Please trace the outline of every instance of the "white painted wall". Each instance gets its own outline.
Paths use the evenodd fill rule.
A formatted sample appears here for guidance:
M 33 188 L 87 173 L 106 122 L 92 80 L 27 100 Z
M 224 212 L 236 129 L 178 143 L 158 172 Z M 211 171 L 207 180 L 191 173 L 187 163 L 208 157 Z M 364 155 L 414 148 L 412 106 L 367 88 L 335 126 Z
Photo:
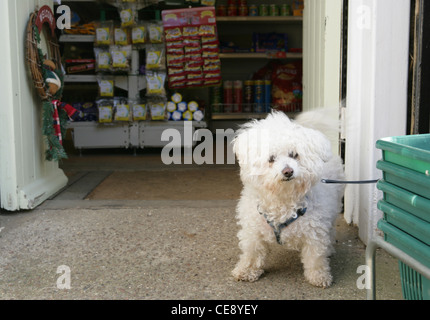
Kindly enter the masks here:
M 42 124 L 42 111 L 41 102 L 34 89 L 27 71 L 25 52 L 25 31 L 29 15 L 37 6 L 41 7 L 46 4 L 52 5 L 52 0 L 0 0 L 0 42 L 2 46 L 0 53 L 0 61 L 2 61 L 2 70 L 0 74 L 0 96 L 2 100 L 0 108 L 0 188 L 1 196 L 0 204 L 2 208 L 12 211 L 34 208 L 67 184 L 67 179 L 63 172 L 58 168 L 58 163 L 44 161 L 45 146 L 41 128 Z
M 346 169 L 347 179 L 358 180 L 378 179 L 383 175 L 376 168 L 376 163 L 381 157 L 380 151 L 375 148 L 376 141 L 381 138 L 406 134 L 407 112 L 407 101 L 410 5 L 410 0 L 349 0 L 348 67 L 348 80 L 346 114 Z M 375 185 L 349 185 L 346 190 L 345 199 L 345 217 L 347 221 L 358 225 L 360 238 L 366 243 L 375 234 L 377 221 L 382 217 L 377 208 L 377 202 L 382 196 Z

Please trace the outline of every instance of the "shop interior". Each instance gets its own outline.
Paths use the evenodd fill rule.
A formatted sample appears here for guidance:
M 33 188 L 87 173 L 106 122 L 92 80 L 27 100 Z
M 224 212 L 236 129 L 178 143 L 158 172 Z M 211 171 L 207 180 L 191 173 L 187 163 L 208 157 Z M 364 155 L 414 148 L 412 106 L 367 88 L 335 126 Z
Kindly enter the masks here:
M 83 155 L 93 152 L 118 152 L 122 149 L 135 155 L 150 150 L 158 152 L 169 142 L 161 141 L 161 134 L 167 129 L 175 128 L 184 134 L 184 122 L 190 122 L 193 132 L 204 127 L 214 134 L 219 130 L 236 129 L 244 122 L 265 117 L 272 109 L 284 111 L 291 117 L 302 111 L 302 63 L 303 1 L 281 1 L 223 0 L 219 1 L 199 0 L 187 1 L 175 0 L 163 2 L 143 0 L 69 1 L 60 3 L 70 8 L 72 16 L 70 29 L 59 30 L 58 38 L 65 72 L 62 101 L 77 110 L 70 119 L 65 142 L 66 153 Z M 200 14 L 202 18 L 190 18 Z M 174 19 L 182 14 L 182 19 Z

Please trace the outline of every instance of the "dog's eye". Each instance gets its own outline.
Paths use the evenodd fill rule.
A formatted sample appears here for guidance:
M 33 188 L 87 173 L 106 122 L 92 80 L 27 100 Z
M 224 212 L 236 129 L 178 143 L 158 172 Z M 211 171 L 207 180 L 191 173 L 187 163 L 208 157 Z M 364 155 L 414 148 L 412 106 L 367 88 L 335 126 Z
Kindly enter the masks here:
M 289 157 L 294 159 L 298 159 L 299 155 L 298 154 L 294 152 L 290 152 Z
M 270 163 L 274 163 L 276 158 L 276 157 L 272 155 L 271 157 L 270 155 L 269 162 Z

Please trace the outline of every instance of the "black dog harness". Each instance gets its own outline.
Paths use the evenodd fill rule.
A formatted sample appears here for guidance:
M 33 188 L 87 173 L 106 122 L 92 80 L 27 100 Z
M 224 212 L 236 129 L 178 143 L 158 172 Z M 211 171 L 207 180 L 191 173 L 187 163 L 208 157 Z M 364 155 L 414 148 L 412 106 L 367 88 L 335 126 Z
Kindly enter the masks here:
M 260 209 L 260 206 L 258 205 L 257 209 L 260 214 L 264 217 L 266 221 L 273 230 L 277 241 L 280 245 L 282 244 L 280 236 L 282 231 L 306 213 L 307 209 L 308 208 L 299 208 L 296 212 L 296 214 L 285 222 L 281 224 L 275 225 L 272 220 L 271 222 L 268 218 L 267 214 L 263 213 Z

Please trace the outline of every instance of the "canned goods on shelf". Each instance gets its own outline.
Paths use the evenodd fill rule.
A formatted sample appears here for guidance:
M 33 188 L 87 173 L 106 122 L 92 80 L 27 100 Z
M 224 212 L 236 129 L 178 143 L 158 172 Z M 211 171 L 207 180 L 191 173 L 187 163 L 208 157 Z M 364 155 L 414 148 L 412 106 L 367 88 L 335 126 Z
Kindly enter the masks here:
M 254 112 L 261 113 L 263 113 L 265 111 L 264 104 L 264 81 L 260 80 L 258 80 L 254 82 L 254 101 L 255 107 Z
M 248 16 L 248 6 L 244 5 L 240 5 L 238 8 L 238 15 L 241 16 Z
M 280 15 L 283 16 L 290 16 L 291 14 L 291 9 L 290 5 L 286 4 L 282 4 L 280 10 Z
M 246 80 L 248 81 L 244 81 L 244 97 L 243 112 L 252 112 L 252 104 L 254 100 L 253 93 L 253 91 L 254 81 L 250 80 Z
M 275 4 L 271 4 L 269 7 L 269 16 L 279 16 L 279 7 Z
M 259 7 L 259 15 L 262 16 L 268 16 L 269 11 L 268 7 L 269 8 L 267 4 L 261 4 Z
M 234 82 L 234 108 L 233 112 L 240 112 L 242 111 L 243 95 L 243 83 L 241 80 L 237 80 L 235 81 Z
M 249 16 L 258 16 L 258 9 L 257 5 L 250 5 L 249 8 Z
M 227 12 L 227 16 L 237 16 L 237 6 L 235 5 L 230 5 L 229 7 L 228 5 Z
M 224 101 L 224 112 L 232 112 L 233 104 L 233 82 L 231 81 L 224 81 L 223 89 L 224 95 L 223 103 Z
M 227 14 L 227 6 L 225 5 L 220 5 L 218 6 L 217 7 L 217 16 L 226 16 Z
M 265 99 L 264 100 L 266 112 L 270 112 L 271 110 L 271 102 L 272 98 L 271 87 L 271 81 L 269 80 L 265 80 L 264 83 L 264 95 Z

